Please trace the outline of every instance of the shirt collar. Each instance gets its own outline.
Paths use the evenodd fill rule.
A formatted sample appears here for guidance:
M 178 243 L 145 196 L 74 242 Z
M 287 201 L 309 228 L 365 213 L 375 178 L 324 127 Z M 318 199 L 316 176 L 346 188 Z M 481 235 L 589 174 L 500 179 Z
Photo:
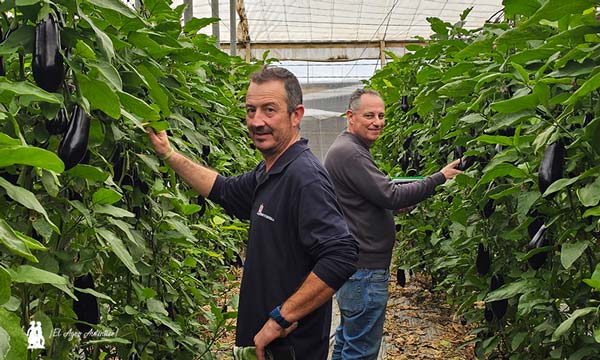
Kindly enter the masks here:
M 277 174 L 281 172 L 294 160 L 303 152 L 309 150 L 308 145 L 308 140 L 304 138 L 300 138 L 299 140 L 294 143 L 289 147 L 284 152 L 276 161 L 268 172 L 269 173 L 265 173 L 265 164 L 264 159 L 260 165 L 260 170 L 266 177 Z

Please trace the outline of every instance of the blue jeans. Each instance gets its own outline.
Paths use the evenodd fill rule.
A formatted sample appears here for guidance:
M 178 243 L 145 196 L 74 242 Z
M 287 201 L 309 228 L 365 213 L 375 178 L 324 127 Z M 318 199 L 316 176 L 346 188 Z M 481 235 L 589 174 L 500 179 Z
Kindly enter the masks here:
M 386 307 L 388 296 L 388 284 L 390 275 L 388 269 L 359 269 L 344 284 L 336 293 L 336 297 L 341 314 L 341 321 L 336 330 L 334 347 L 331 360 L 377 360 L 382 338 Z

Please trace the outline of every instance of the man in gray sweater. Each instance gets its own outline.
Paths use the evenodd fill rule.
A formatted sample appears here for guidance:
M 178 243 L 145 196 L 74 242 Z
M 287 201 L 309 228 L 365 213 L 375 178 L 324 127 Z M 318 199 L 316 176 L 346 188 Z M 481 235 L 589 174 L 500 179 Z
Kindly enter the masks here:
M 384 102 L 376 91 L 359 89 L 351 95 L 347 112 L 348 129 L 338 136 L 326 155 L 324 163 L 332 181 L 350 231 L 359 242 L 359 258 L 355 274 L 337 291 L 336 296 L 341 313 L 341 322 L 336 331 L 336 338 L 332 360 L 376 359 L 380 348 L 388 294 L 389 269 L 395 237 L 394 210 L 410 207 L 417 204 L 433 194 L 437 186 L 454 177 L 462 171 L 454 168 L 461 162 L 456 160 L 436 173 L 422 180 L 406 184 L 393 184 L 377 167 L 370 153 L 370 148 L 382 132 L 385 122 L 384 116 L 385 112 Z

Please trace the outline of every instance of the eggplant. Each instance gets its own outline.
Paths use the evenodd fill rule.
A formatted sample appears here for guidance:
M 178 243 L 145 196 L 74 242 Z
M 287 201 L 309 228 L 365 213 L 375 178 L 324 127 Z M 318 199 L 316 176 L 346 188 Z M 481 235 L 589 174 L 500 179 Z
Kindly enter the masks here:
M 409 172 L 409 176 L 414 176 L 418 174 L 420 172 L 421 168 L 421 163 L 422 157 L 419 152 L 415 151 L 412 156 L 411 167 L 412 168 Z
M 482 212 L 482 213 L 485 218 L 489 218 L 493 213 L 495 209 L 495 203 L 493 199 L 488 199 L 488 200 L 484 206 Z
M 562 177 L 564 164 L 565 150 L 564 146 L 560 140 L 548 145 L 545 150 L 540 165 L 538 175 L 538 186 L 541 193 L 544 193 L 550 185 Z
M 412 135 L 409 135 L 405 140 L 403 143 L 403 148 L 404 150 L 408 150 L 411 144 L 413 139 Z
M 502 300 L 492 301 L 490 305 L 494 315 L 497 319 L 501 319 L 505 314 L 507 310 L 508 300 L 504 299 Z M 504 280 L 501 274 L 496 274 L 492 276 L 490 286 L 490 291 L 494 291 L 504 285 Z
M 52 14 L 49 14 L 47 18 L 37 24 L 35 30 L 34 49 L 32 61 L 32 70 L 34 79 L 37 85 L 43 89 L 50 92 L 56 91 L 64 79 L 64 67 L 62 54 L 60 52 L 61 46 L 60 33 L 57 22 Z
M 208 161 L 208 156 L 210 155 L 211 149 L 209 145 L 203 145 L 202 148 L 202 157 L 205 162 Z
M 528 251 L 550 245 L 550 241 L 546 236 L 546 227 L 543 223 L 537 231 L 535 235 L 526 247 Z M 529 258 L 528 261 L 529 266 L 535 270 L 539 269 L 545 262 L 547 257 L 547 252 L 541 252 L 537 253 Z
M 81 323 L 76 323 L 76 328 L 82 333 L 86 333 L 92 329 L 89 324 L 95 324 L 93 325 L 99 324 L 100 320 L 99 306 L 98 305 L 97 298 L 93 295 L 79 291 L 80 290 L 75 289 L 74 293 L 77 298 L 73 303 L 73 310 L 77 316 L 77 319 L 88 324 Z M 82 289 L 95 289 L 94 281 L 90 274 L 86 274 L 78 277 L 74 281 L 74 287 Z
M 68 114 L 66 108 L 61 108 L 58 112 L 56 116 L 51 120 L 46 122 L 46 128 L 49 134 L 54 135 L 64 134 L 67 129 L 68 123 Z
M 396 274 L 397 283 L 401 286 L 404 287 L 406 284 L 406 278 L 404 269 L 398 268 Z
M 405 171 L 409 168 L 410 164 L 411 155 L 409 151 L 405 151 L 401 159 L 401 167 L 403 171 Z
M 486 306 L 484 310 L 484 317 L 487 322 L 491 322 L 493 319 L 493 315 L 494 315 L 491 309 L 487 306 Z
M 401 99 L 401 102 L 400 107 L 402 111 L 406 112 L 410 110 L 410 106 L 408 102 L 408 97 L 407 95 L 403 95 Z
M 479 243 L 478 247 L 478 251 L 476 261 L 476 269 L 479 275 L 485 275 L 489 272 L 490 268 L 491 261 L 489 252 L 482 243 Z
M 86 154 L 89 137 L 90 124 L 90 120 L 81 106 L 76 105 L 73 110 L 69 124 L 69 126 L 64 136 L 59 145 L 58 151 L 58 155 L 65 164 L 65 171 L 80 163 Z
M 588 124 L 593 120 L 594 116 L 591 112 L 586 112 L 584 116 L 583 123 L 584 128 Z
M 476 162 L 477 158 L 473 156 L 464 156 L 464 152 L 467 150 L 462 146 L 457 146 L 454 151 L 454 155 L 455 159 L 460 159 L 460 163 L 456 167 L 456 169 L 463 171 L 467 170 L 470 167 Z
M 201 206 L 201 207 L 198 213 L 198 217 L 202 217 L 204 214 L 206 210 L 206 201 L 204 197 L 200 196 L 198 196 L 197 199 L 197 204 Z
M 538 216 L 528 225 L 528 233 L 530 238 L 533 238 L 536 234 L 540 228 L 540 227 L 544 225 L 544 220 L 542 217 Z

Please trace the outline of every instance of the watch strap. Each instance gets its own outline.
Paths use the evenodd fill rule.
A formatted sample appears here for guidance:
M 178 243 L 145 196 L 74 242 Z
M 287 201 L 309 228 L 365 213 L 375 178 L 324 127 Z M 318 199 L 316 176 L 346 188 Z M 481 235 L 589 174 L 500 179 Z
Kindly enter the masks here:
M 281 306 L 278 306 L 272 310 L 269 314 L 269 317 L 279 324 L 283 329 L 285 329 L 291 326 L 292 324 L 283 317 L 281 313 Z

